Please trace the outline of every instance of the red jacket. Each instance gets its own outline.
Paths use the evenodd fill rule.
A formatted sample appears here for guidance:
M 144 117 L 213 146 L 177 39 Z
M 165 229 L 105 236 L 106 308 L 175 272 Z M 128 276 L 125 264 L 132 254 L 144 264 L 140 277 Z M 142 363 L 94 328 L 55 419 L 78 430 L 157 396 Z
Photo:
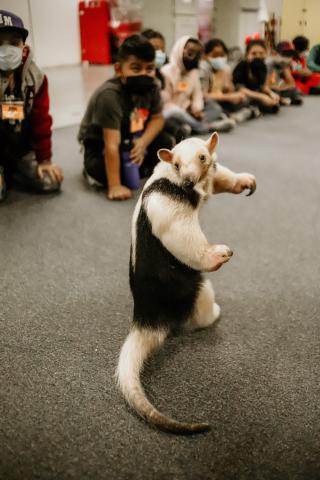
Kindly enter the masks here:
M 40 163 L 46 160 L 50 160 L 52 155 L 52 118 L 49 112 L 49 104 L 48 81 L 46 76 L 44 76 L 41 86 L 37 93 L 35 94 L 31 110 L 27 117 L 27 121 L 29 124 L 31 135 L 31 143 L 36 155 L 37 161 Z
M 29 141 L 39 163 L 51 160 L 52 152 L 52 118 L 49 112 L 49 103 L 48 82 L 47 78 L 35 63 L 30 48 L 26 47 L 23 59 L 23 63 L 20 68 L 21 80 L 21 87 L 25 108 L 26 116 L 25 120 L 27 128 L 30 133 Z

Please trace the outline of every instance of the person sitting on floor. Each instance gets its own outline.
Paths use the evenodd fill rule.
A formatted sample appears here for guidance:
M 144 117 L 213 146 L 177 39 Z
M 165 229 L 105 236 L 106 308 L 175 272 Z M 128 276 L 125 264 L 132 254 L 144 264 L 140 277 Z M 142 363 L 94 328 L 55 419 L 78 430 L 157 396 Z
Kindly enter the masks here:
M 165 87 L 165 81 L 164 77 L 161 72 L 161 68 L 165 63 L 169 63 L 165 51 L 165 38 L 161 33 L 156 31 L 152 29 L 147 29 L 142 32 L 143 36 L 148 39 L 155 49 L 156 53 L 155 61 L 156 67 L 156 77 L 158 81 L 159 87 L 162 91 Z M 165 123 L 165 131 L 169 134 L 174 137 L 177 144 L 183 139 L 189 136 L 191 132 L 191 127 L 176 121 L 174 118 L 168 118 Z
M 320 73 L 320 44 L 318 44 L 313 46 L 307 58 L 307 65 L 311 72 Z
M 307 94 L 320 94 L 320 74 L 312 72 L 307 66 L 307 61 L 306 52 L 309 47 L 309 41 L 306 37 L 302 36 L 298 36 L 293 39 L 293 43 L 295 50 L 295 54 L 292 60 L 291 65 L 292 73 L 295 80 L 296 86 L 302 93 Z
M 237 90 L 245 94 L 251 101 L 254 105 L 258 106 L 262 113 L 277 113 L 279 109 L 280 96 L 269 88 L 267 84 L 267 67 L 265 62 L 267 55 L 266 45 L 263 40 L 259 39 L 249 41 L 246 48 L 246 58 L 240 62 L 235 68 L 233 72 L 233 82 L 235 85 Z
M 214 38 L 206 43 L 204 49 L 204 57 L 200 64 L 200 77 L 203 93 L 205 100 L 212 99 L 220 104 L 224 112 L 231 118 L 240 123 L 254 116 L 253 112 L 249 105 L 249 102 L 245 93 L 235 90 L 232 80 L 231 70 L 227 62 L 228 49 L 222 40 Z
M 284 105 L 301 105 L 303 102 L 301 94 L 295 85 L 295 81 L 292 75 L 290 65 L 290 58 L 294 49 L 293 45 L 289 42 L 283 41 L 277 44 L 276 50 L 267 60 L 268 71 L 267 84 L 271 89 L 280 95 L 280 102 Z
M 51 130 L 52 120 L 49 114 L 49 105 L 48 82 L 46 77 L 34 62 L 30 48 L 25 43 L 28 33 L 21 18 L 11 12 L 0 10 L 0 16 L 3 20 L 0 24 L 0 163 L 0 200 L 5 197 L 8 186 L 15 183 L 21 187 L 40 193 L 49 193 L 59 191 L 63 176 L 61 168 L 51 162 L 52 153 L 51 148 L 52 131 Z
M 159 82 L 160 88 L 163 89 L 165 82 L 160 70 L 163 65 L 167 62 L 167 58 L 165 50 L 165 39 L 163 35 L 159 32 L 152 29 L 146 29 L 140 34 L 148 39 L 153 46 L 155 50 L 155 55 L 156 77 Z
M 166 121 L 173 121 L 177 124 L 189 126 L 193 133 L 198 134 L 205 134 L 212 130 L 221 131 L 228 131 L 234 127 L 235 122 L 227 118 L 223 114 L 222 109 L 216 101 L 212 100 L 205 103 L 203 97 L 200 80 L 198 67 L 202 51 L 202 47 L 198 39 L 187 36 L 183 36 L 175 43 L 170 56 L 170 62 L 162 67 L 161 72 L 165 79 L 165 87 L 162 93 L 164 102 L 164 114 Z
M 126 200 L 132 196 L 132 189 L 139 188 L 136 184 L 136 175 L 146 176 L 151 174 L 157 161 L 157 150 L 161 148 L 171 149 L 174 144 L 173 138 L 163 132 L 164 121 L 162 113 L 162 105 L 159 89 L 155 82 L 155 49 L 147 39 L 140 35 L 132 35 L 123 42 L 118 53 L 118 60 L 115 66 L 116 76 L 102 84 L 93 94 L 90 99 L 79 130 L 78 139 L 84 147 L 84 175 L 90 184 L 98 186 L 107 187 L 107 195 L 110 200 Z M 141 171 L 136 173 L 139 165 Z M 134 175 L 133 181 L 130 172 Z

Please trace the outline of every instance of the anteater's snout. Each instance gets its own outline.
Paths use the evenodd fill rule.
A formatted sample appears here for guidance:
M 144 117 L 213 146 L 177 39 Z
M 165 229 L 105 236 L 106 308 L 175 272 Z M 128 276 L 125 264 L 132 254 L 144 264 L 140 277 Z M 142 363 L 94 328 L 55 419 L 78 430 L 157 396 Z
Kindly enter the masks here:
M 184 180 L 183 184 L 183 188 L 187 190 L 193 189 L 195 185 L 195 182 L 189 179 L 185 179 L 187 180 Z

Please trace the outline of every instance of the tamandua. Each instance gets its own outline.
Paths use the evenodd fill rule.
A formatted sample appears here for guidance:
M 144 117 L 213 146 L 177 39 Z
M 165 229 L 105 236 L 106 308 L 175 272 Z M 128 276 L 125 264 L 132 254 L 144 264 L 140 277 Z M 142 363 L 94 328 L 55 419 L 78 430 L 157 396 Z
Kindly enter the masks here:
M 159 412 L 147 399 L 140 381 L 140 373 L 145 361 L 153 351 L 160 347 L 170 332 L 178 327 L 204 328 L 212 324 L 220 316 L 220 308 L 216 302 L 210 280 L 204 278 L 202 272 L 214 272 L 231 258 L 232 252 L 228 246 L 210 244 L 199 226 L 199 212 L 204 202 L 210 194 L 222 192 L 239 193 L 246 189 L 250 189 L 249 196 L 256 190 L 256 181 L 253 175 L 244 173 L 236 174 L 217 163 L 215 151 L 219 136 L 214 132 L 207 141 L 196 138 L 190 138 L 182 141 L 171 150 L 161 149 L 157 152 L 160 161 L 144 187 L 135 209 L 132 221 L 132 237 L 130 261 L 130 285 L 134 301 L 133 326 L 122 347 L 116 374 L 119 386 L 130 406 L 149 423 L 161 429 L 176 433 L 195 433 L 209 429 L 208 423 L 183 423 L 172 419 Z

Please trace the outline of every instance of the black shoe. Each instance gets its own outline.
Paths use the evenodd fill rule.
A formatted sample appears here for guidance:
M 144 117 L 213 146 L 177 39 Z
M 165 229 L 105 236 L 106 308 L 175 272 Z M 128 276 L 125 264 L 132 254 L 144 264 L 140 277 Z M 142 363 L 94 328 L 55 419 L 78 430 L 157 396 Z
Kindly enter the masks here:
M 84 166 L 82 173 L 83 176 L 86 181 L 90 187 L 93 187 L 97 189 L 105 188 L 105 186 L 101 183 L 96 180 L 96 179 L 89 175 L 85 167 Z
M 298 106 L 303 104 L 303 99 L 300 97 L 295 97 L 291 98 L 291 105 L 293 105 Z
M 191 137 L 190 136 L 192 132 L 192 128 L 187 124 L 183 124 L 176 130 L 175 135 L 175 139 L 177 143 L 179 143 L 183 140 L 189 137 Z
M 7 190 L 4 175 L 4 170 L 2 166 L 0 166 L 0 202 L 1 202 L 5 199 L 7 195 Z
M 309 94 L 312 95 L 320 95 L 320 87 L 318 86 L 316 87 L 310 87 Z

